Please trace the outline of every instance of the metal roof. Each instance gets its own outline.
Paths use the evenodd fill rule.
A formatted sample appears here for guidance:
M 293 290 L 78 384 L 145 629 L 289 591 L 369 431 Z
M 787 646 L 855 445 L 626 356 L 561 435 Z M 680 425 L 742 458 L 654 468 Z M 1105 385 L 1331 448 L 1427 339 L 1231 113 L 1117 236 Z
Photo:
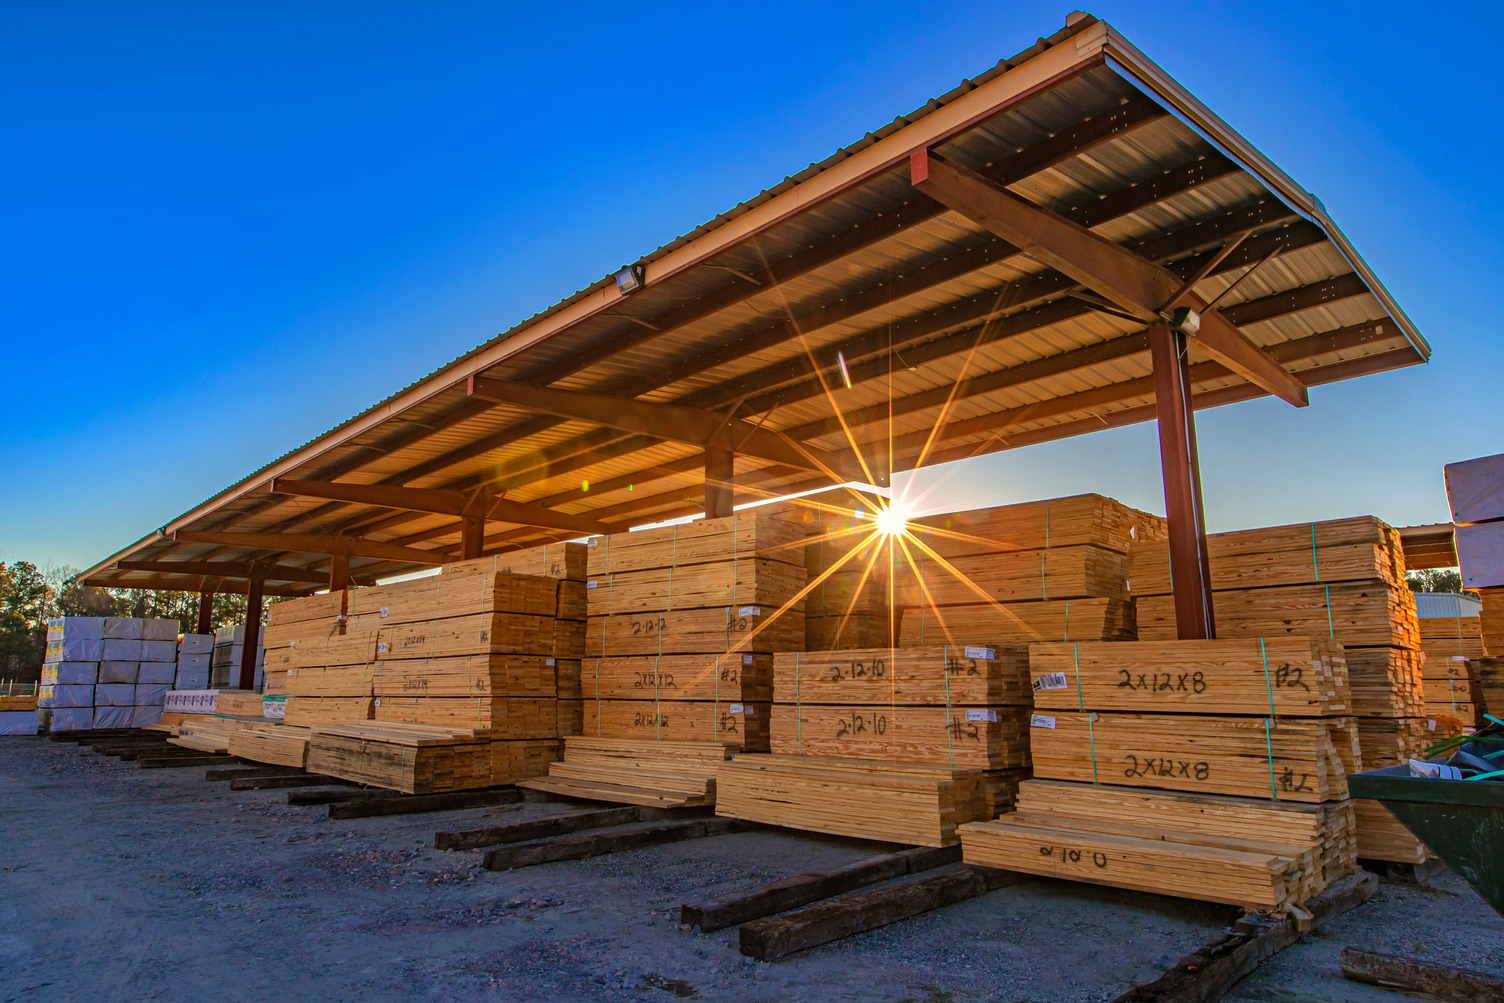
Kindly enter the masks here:
M 433 565 L 451 559 L 460 532 L 457 517 L 267 492 L 270 478 L 465 490 L 489 486 L 506 497 L 623 529 L 700 510 L 702 447 L 470 396 L 465 382 L 473 376 L 726 413 L 806 446 L 838 452 L 854 439 L 875 476 L 1152 418 L 1153 388 L 1143 324 L 1092 300 L 1074 281 L 915 190 L 908 155 L 927 148 L 1188 279 L 1240 235 L 1244 239 L 1194 287 L 1248 337 L 1309 386 L 1426 361 L 1429 347 L 1317 202 L 1101 20 L 1077 14 L 1065 29 L 645 256 L 645 288 L 623 295 L 609 277 L 525 321 L 246 478 L 85 572 L 92 584 L 200 587 L 199 580 L 118 570 L 120 560 L 276 560 L 313 571 L 328 562 L 316 554 L 173 541 L 178 530 L 339 534 L 431 552 Z M 768 496 L 831 482 L 825 474 L 738 453 L 735 470 L 739 496 Z M 1203 408 L 1264 395 L 1264 390 L 1192 348 L 1194 403 Z M 493 520 L 485 544 L 490 552 L 569 535 Z M 350 568 L 366 578 L 415 570 L 422 562 L 358 557 Z

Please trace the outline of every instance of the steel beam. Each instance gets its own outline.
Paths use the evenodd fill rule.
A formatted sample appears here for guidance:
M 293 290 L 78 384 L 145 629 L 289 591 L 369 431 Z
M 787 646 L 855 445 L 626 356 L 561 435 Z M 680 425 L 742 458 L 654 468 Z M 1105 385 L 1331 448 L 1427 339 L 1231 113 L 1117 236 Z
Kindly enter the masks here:
M 944 203 L 972 221 L 1020 247 L 1025 253 L 1098 293 L 1144 322 L 1153 322 L 1178 294 L 1187 305 L 1201 312 L 1199 330 L 1194 340 L 1204 351 L 1257 385 L 1299 407 L 1308 403 L 1305 387 L 1215 310 L 1206 310 L 1206 301 L 1181 289 L 1182 281 L 1174 273 L 1069 220 L 1024 200 L 979 174 L 922 149 L 911 157 L 911 180 L 916 189 Z
M 212 616 L 214 591 L 206 589 L 199 592 L 199 604 L 196 633 L 203 635 L 212 633 Z
M 249 579 L 258 574 L 265 580 L 322 584 L 328 576 L 313 569 L 278 564 L 235 561 L 194 561 L 122 560 L 114 566 L 121 571 L 136 571 L 203 576 L 221 578 Z
M 1212 593 L 1202 499 L 1189 363 L 1185 336 L 1162 322 L 1149 327 L 1164 489 L 1166 501 L 1172 587 L 1179 639 L 1215 639 Z

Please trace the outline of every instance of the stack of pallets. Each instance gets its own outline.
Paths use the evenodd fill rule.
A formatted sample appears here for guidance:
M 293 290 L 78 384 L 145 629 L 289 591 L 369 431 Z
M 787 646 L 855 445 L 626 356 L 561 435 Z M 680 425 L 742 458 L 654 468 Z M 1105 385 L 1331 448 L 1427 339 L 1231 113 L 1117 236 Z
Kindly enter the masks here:
M 1368 748 L 1387 754 L 1403 747 L 1418 756 L 1420 735 L 1430 728 L 1421 676 L 1420 631 L 1413 594 L 1407 586 L 1400 533 L 1377 518 L 1369 516 L 1214 534 L 1207 537 L 1216 631 L 1220 638 L 1325 637 L 1343 646 L 1365 769 L 1376 766 Z M 1176 637 L 1167 545 L 1160 541 L 1134 550 L 1132 576 L 1140 638 L 1164 640 Z M 1389 834 L 1369 840 L 1364 822 L 1376 813 L 1360 805 L 1359 855 L 1367 859 L 1396 859 Z
M 1278 911 L 1303 902 L 1354 867 L 1356 852 L 1346 779 L 1358 762 L 1355 722 L 1349 715 L 1346 673 L 1340 647 L 1322 639 L 1043 644 L 1030 647 L 1036 703 L 1030 735 L 1036 780 L 1022 783 L 1017 813 L 960 829 L 967 862 Z
M 908 529 L 914 539 L 902 539 L 894 569 L 894 601 L 901 607 L 899 635 L 902 647 L 952 643 L 957 639 L 984 638 L 997 644 L 1055 641 L 1130 639 L 1136 637 L 1128 585 L 1128 555 L 1131 549 L 1164 536 L 1164 520 L 1098 495 L 1083 495 L 910 520 Z

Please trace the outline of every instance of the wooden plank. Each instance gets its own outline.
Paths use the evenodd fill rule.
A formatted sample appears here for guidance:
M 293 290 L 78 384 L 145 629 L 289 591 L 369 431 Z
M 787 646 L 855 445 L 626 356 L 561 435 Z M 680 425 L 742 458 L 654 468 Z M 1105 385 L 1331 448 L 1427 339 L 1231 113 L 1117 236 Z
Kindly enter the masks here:
M 1136 636 L 1133 604 L 1113 599 L 1087 599 L 991 604 L 976 603 L 932 608 L 924 606 L 899 611 L 899 645 L 905 647 L 960 643 L 980 639 L 987 645 L 1024 644 L 1051 641 L 1069 642 L 1076 641 L 1131 640 Z
M 403 795 L 367 798 L 329 804 L 330 819 L 344 820 L 371 817 L 470 809 L 517 803 L 523 799 L 523 793 L 511 787 L 498 790 L 464 791 L 422 795 Z
M 541 843 L 529 843 L 501 847 L 487 851 L 482 865 L 488 870 L 505 870 L 557 861 L 581 859 L 681 841 L 731 834 L 761 828 L 758 824 L 736 819 L 714 818 L 638 823 L 567 835 Z
M 681 924 L 700 928 L 701 932 L 710 932 L 789 910 L 907 874 L 917 873 L 961 861 L 959 845 L 941 848 L 923 847 L 867 858 L 836 867 L 804 873 L 703 901 L 681 905 Z
M 714 519 L 701 519 L 685 524 L 635 532 L 614 534 L 592 541 L 589 547 L 589 577 L 675 566 L 684 567 L 743 558 L 761 557 L 783 563 L 804 565 L 804 529 L 771 507 Z
M 640 822 L 700 817 L 710 814 L 710 808 L 661 809 L 644 806 L 626 806 L 616 808 L 589 810 L 539 819 L 514 822 L 468 830 L 436 833 L 435 849 L 446 850 L 473 849 L 553 837 L 581 831 Z
M 1021 706 L 910 706 L 824 705 L 776 703 L 773 707 L 768 747 L 775 754 L 932 765 L 958 768 L 1003 769 L 1028 765 L 1029 748 L 1029 709 Z
M 1135 510 L 1102 495 L 1088 494 L 909 519 L 909 528 L 937 554 L 946 557 L 1091 544 L 1125 554 L 1137 543 L 1165 537 L 1165 519 Z
M 773 686 L 784 703 L 892 705 L 897 704 L 943 706 L 948 702 L 960 705 L 1028 705 L 1032 702 L 1029 650 L 1021 646 L 994 647 L 978 643 L 947 646 L 866 649 L 827 653 L 783 653 L 773 656 Z
M 866 892 L 851 894 L 796 910 L 782 916 L 768 917 L 744 924 L 740 930 L 740 953 L 764 961 L 774 961 L 791 954 L 902 920 L 1015 883 L 1018 875 L 964 864 L 945 873 Z
M 577 695 L 595 699 L 651 699 L 659 701 L 699 700 L 741 702 L 769 702 L 773 696 L 773 656 L 767 653 L 747 654 L 721 654 L 647 655 L 589 659 L 581 662 Z
M 261 766 L 255 767 L 220 769 L 211 769 L 206 771 L 205 780 L 212 782 L 220 782 L 246 778 L 293 775 L 294 772 L 280 766 Z
M 767 606 L 775 609 L 789 603 L 804 586 L 806 580 L 802 566 L 749 555 L 743 559 L 619 572 L 586 580 L 588 613 L 595 616 L 716 607 Z
M 583 703 L 583 733 L 588 736 L 609 737 L 646 741 L 716 742 L 746 751 L 765 751 L 768 747 L 769 724 L 771 705 L 765 702 L 704 701 L 602 700 L 586 699 Z
M 292 791 L 287 796 L 287 804 L 298 806 L 315 806 L 347 801 L 380 798 L 395 798 L 404 796 L 392 791 L 363 789 L 347 789 L 339 790 L 324 789 L 315 791 Z
M 490 572 L 498 572 L 545 577 L 562 580 L 583 581 L 587 576 L 587 565 L 590 549 L 585 543 L 550 543 L 508 553 L 453 563 L 442 567 L 440 573 L 449 577 L 459 577 Z
M 228 756 L 215 754 L 184 757 L 142 758 L 137 760 L 137 766 L 141 769 L 154 769 L 200 767 L 229 763 L 235 761 Z
M 1095 598 L 1128 599 L 1127 559 L 1123 554 L 1090 545 L 950 558 L 943 562 L 916 554 L 914 564 L 905 558 L 894 570 L 894 603 L 906 607 L 959 605 L 983 602 L 1014 603 L 1024 601 Z
M 588 657 L 724 652 L 749 653 L 799 650 L 804 641 L 804 613 L 800 608 L 782 609 L 749 605 L 745 606 L 676 611 L 654 614 L 623 614 L 593 617 L 588 621 L 584 655 Z
M 1459 1003 L 1504 1003 L 1504 978 L 1486 973 L 1438 965 L 1433 961 L 1409 955 L 1384 954 L 1349 946 L 1342 949 L 1341 968 L 1343 976 L 1348 979 L 1437 1000 Z

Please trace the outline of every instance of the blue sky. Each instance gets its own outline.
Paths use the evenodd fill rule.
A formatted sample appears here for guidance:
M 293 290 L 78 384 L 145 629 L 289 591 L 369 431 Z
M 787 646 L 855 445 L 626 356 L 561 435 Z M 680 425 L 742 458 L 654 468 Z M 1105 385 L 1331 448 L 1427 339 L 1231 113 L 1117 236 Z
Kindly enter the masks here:
M 0 397 L 0 558 L 88 566 L 260 466 L 524 318 L 1057 29 L 1069 8 L 1051 3 L 668 5 L 510 5 L 477 3 L 85 4 L 0 5 L 0 157 L 4 392 Z M 1399 524 L 1446 519 L 1442 463 L 1504 450 L 1504 353 L 1492 309 L 1501 277 L 1498 110 L 1504 88 L 1457 18 L 1429 5 L 1261 3 L 1101 3 L 1092 7 L 1322 199 L 1436 348 L 1432 365 L 1316 389 L 1307 410 L 1259 400 L 1199 415 L 1207 513 L 1212 530 L 1365 513 Z M 993 456 L 946 474 L 945 499 L 965 506 L 1095 489 L 1162 512 L 1156 439 L 1147 424 Z

